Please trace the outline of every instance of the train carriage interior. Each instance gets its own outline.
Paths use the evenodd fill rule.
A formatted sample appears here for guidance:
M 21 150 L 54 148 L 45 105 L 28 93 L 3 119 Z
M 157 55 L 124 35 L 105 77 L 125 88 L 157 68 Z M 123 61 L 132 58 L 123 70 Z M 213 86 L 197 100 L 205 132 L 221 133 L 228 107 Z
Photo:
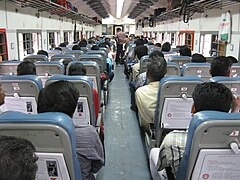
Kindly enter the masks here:
M 240 0 L 0 0 L 0 179 L 23 180 L 157 180 L 214 180 L 218 179 L 233 180 L 240 180 L 240 84 Z M 28 157 L 30 151 L 24 150 L 25 146 L 32 149 L 33 153 Z M 10 172 L 15 166 L 19 167 L 18 171 Z M 33 167 L 26 163 L 32 158 Z M 9 146 L 10 141 L 14 144 Z

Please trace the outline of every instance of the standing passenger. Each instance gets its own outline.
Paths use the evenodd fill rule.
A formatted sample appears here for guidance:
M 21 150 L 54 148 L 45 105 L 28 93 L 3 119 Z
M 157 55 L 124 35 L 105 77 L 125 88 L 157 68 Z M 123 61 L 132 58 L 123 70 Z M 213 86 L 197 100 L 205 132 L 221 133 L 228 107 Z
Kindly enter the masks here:
M 122 32 L 121 28 L 117 28 L 116 40 L 117 46 L 116 60 L 116 64 L 122 63 L 120 57 L 122 58 L 123 56 L 123 45 L 125 42 L 126 34 L 123 32 Z

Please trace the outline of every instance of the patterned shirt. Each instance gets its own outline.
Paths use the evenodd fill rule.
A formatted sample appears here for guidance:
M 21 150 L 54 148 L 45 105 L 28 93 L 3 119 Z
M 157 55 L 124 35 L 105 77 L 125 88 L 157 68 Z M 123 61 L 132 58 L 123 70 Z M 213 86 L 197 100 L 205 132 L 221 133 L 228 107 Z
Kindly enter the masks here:
M 172 172 L 175 177 L 180 164 L 181 159 L 183 156 L 185 149 L 187 137 L 187 132 L 185 131 L 173 131 L 168 134 L 165 137 L 160 147 L 159 155 L 158 160 L 157 167 L 158 171 L 160 171 L 167 167 L 171 167 Z
M 77 142 L 76 147 L 77 145 L 77 152 L 78 158 L 80 161 L 81 170 L 82 174 L 82 179 L 85 180 L 94 180 L 95 178 L 93 174 L 93 173 L 97 173 L 100 170 L 104 163 L 104 153 L 101 141 L 100 140 L 95 128 L 93 126 L 89 125 L 85 125 L 83 126 L 79 126 L 75 127 L 76 138 Z

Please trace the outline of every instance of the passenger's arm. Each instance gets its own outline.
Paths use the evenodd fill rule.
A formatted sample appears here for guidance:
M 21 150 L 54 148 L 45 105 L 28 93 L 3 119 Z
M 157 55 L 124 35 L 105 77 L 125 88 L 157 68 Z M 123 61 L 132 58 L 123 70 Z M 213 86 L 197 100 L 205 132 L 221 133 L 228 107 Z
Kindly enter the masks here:
M 95 137 L 95 150 L 96 154 L 94 155 L 96 155 L 94 159 L 93 157 L 92 164 L 92 171 L 93 173 L 97 173 L 102 167 L 104 164 L 104 152 L 103 147 L 98 134 L 96 132 Z
M 233 103 L 231 112 L 239 112 L 240 106 L 240 99 L 237 95 L 233 94 Z

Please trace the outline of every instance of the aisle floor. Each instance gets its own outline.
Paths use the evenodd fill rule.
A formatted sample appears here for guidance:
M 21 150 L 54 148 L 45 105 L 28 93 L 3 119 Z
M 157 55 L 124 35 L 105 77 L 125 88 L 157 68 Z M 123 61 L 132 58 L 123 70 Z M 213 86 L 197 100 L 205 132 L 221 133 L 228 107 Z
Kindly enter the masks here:
M 115 69 L 115 76 L 113 80 L 110 85 L 109 101 L 106 108 L 106 115 L 104 123 L 105 131 L 105 142 L 106 162 L 105 166 L 100 171 L 97 176 L 97 180 L 151 180 L 151 176 L 149 171 L 147 154 L 146 152 L 144 143 L 141 137 L 141 134 L 137 118 L 135 112 L 130 110 L 130 93 L 128 83 L 128 81 L 123 73 L 123 66 L 118 65 Z

